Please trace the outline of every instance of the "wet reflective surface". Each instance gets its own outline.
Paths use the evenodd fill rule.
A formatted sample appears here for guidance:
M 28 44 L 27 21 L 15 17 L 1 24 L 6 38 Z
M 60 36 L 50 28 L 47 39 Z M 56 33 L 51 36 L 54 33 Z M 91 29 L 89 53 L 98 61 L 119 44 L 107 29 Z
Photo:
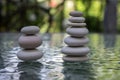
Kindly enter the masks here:
M 20 60 L 16 57 L 16 53 L 20 50 L 20 47 L 18 45 L 17 40 L 20 35 L 16 33 L 0 33 L 0 80 L 118 80 L 120 76 L 120 35 L 113 35 L 93 34 L 89 34 L 88 36 L 90 40 L 89 44 L 87 45 L 90 47 L 91 51 L 89 54 L 89 56 L 90 60 L 85 62 L 65 62 L 62 60 L 62 56 L 64 56 L 60 51 L 63 46 L 65 46 L 65 44 L 63 42 L 64 37 L 68 36 L 65 34 L 46 34 L 42 35 L 44 42 L 43 40 L 43 44 L 37 48 L 41 50 L 44 52 L 44 56 L 40 59 L 36 61 L 32 62 L 24 62 Z

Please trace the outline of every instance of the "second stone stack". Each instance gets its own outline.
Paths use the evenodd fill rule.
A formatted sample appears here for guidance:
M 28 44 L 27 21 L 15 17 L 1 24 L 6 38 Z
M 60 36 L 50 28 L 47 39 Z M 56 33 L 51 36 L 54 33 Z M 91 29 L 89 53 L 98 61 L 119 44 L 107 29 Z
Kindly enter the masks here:
M 70 16 L 72 16 L 68 19 L 69 21 L 68 26 L 71 26 L 67 28 L 66 31 L 70 36 L 66 37 L 64 40 L 64 41 L 68 46 L 63 47 L 61 51 L 61 52 L 65 54 L 66 56 L 63 57 L 63 60 L 66 61 L 85 61 L 89 59 L 87 56 L 87 55 L 90 51 L 90 50 L 86 45 L 89 41 L 89 39 L 85 36 L 87 35 L 89 31 L 88 30 L 85 26 L 86 26 L 85 19 L 86 18 L 84 18 L 82 13 L 77 11 L 72 11 L 71 13 L 70 11 Z
M 18 41 L 19 45 L 22 49 L 17 53 L 17 57 L 22 60 L 27 61 L 33 61 L 41 58 L 43 55 L 42 51 L 37 49 L 37 47 L 39 47 L 42 43 L 42 39 L 39 34 L 39 29 L 40 31 L 39 27 L 35 26 L 26 26 L 22 28 L 21 31 L 22 35 L 19 37 Z

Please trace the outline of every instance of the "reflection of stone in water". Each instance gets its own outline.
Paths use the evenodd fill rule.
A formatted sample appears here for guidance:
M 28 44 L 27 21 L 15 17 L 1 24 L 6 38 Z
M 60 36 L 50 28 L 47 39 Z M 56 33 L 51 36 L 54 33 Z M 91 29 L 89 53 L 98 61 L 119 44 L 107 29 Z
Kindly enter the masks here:
M 110 47 L 114 47 L 115 45 L 116 39 L 116 35 L 114 34 L 105 34 L 104 37 L 104 43 L 106 48 Z
M 93 68 L 92 68 L 90 63 L 88 62 L 72 62 L 74 63 L 68 62 L 64 62 L 63 65 L 64 66 L 63 73 L 65 77 L 64 80 L 95 80 L 94 77 L 95 74 L 93 72 Z
M 4 68 L 4 61 L 1 55 L 1 53 L 0 53 L 0 69 L 3 69 Z M 0 51 L 1 52 L 1 51 Z
M 2 37 L 0 35 L 0 69 L 4 68 L 4 61 L 1 55 L 3 51 L 2 48 L 3 50 L 2 46 L 3 48 Z
M 18 65 L 18 70 L 23 73 L 20 74 L 20 76 L 19 80 L 41 80 L 39 76 L 40 71 L 42 67 L 42 64 L 38 62 L 20 62 Z

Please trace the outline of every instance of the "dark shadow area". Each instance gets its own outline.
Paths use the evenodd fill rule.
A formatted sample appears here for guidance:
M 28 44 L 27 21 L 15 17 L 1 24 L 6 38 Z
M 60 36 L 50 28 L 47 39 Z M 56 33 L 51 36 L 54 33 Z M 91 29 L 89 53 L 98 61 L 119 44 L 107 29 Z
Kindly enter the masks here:
M 63 74 L 65 75 L 64 80 L 95 80 L 94 75 L 95 77 L 94 71 L 92 67 L 92 64 L 88 62 L 63 62 L 64 69 L 63 70 Z
M 116 42 L 116 34 L 104 34 L 104 42 L 105 48 L 107 48 L 114 47 Z
M 39 76 L 41 75 L 39 74 L 43 65 L 41 63 L 37 62 L 20 62 L 17 66 L 19 71 L 21 72 L 20 75 L 19 80 L 41 80 Z
M 4 66 L 4 61 L 2 57 L 2 53 L 4 52 L 3 47 L 2 38 L 0 34 L 0 69 L 2 69 L 6 66 Z
M 0 69 L 2 69 L 6 66 L 4 66 L 4 61 L 1 55 L 1 49 L 0 51 Z

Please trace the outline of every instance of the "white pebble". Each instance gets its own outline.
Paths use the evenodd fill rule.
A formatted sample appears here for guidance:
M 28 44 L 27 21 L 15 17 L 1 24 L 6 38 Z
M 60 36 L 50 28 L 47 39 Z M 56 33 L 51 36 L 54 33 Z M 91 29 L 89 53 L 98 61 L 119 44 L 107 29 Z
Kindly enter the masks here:
M 85 20 L 85 18 L 83 17 L 70 17 L 68 20 L 73 23 L 83 23 Z
M 21 30 L 21 33 L 26 34 L 34 34 L 38 33 L 40 29 L 38 28 L 40 27 L 34 26 L 25 26 L 27 27 L 23 27 Z
M 64 41 L 67 45 L 72 46 L 82 46 L 86 45 L 89 41 L 90 40 L 86 37 L 76 38 L 78 37 L 72 37 L 70 36 L 66 38 L 65 37 Z
M 88 35 L 88 31 L 89 32 L 87 28 L 78 28 L 70 27 L 66 29 L 66 32 L 70 35 L 76 37 L 82 37 L 86 35 L 87 33 Z
M 70 14 L 70 16 L 78 17 L 83 16 L 83 13 L 78 11 L 71 11 Z
M 87 55 L 90 51 L 91 50 L 87 47 L 72 47 L 66 46 L 62 48 L 61 52 L 67 55 L 76 56 L 80 56 Z
M 74 23 L 70 22 L 66 24 L 68 24 L 68 26 L 79 27 L 85 27 L 86 25 L 86 23 Z
M 22 60 L 27 61 L 35 60 L 40 59 L 43 55 L 44 54 L 40 51 L 36 49 L 34 50 L 22 50 L 17 53 L 17 57 Z
M 40 36 L 38 35 L 33 35 L 25 36 L 27 35 L 22 35 L 22 37 L 21 35 L 18 41 L 18 42 L 20 46 L 21 47 L 25 49 L 33 49 L 40 46 L 42 44 L 42 40 Z

